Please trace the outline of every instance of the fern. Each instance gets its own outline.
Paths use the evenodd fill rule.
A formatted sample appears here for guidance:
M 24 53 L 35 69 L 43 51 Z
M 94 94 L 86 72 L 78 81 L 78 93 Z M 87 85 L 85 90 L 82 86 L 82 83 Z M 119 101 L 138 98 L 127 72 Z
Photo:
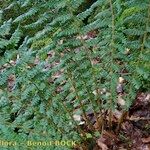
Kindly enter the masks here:
M 3 138 L 12 139 L 19 141 L 36 140 L 69 140 L 86 141 L 86 131 L 80 126 L 78 121 L 74 120 L 74 115 L 80 114 L 84 118 L 85 124 L 90 128 L 93 138 L 95 130 L 91 121 L 87 115 L 89 111 L 93 113 L 98 126 L 98 133 L 103 130 L 104 124 L 100 122 L 99 114 L 103 117 L 103 110 L 109 114 L 109 121 L 105 124 L 111 128 L 112 124 L 112 112 L 117 106 L 117 93 L 116 88 L 118 83 L 118 79 L 121 75 L 126 81 L 124 98 L 126 103 L 124 110 L 128 110 L 135 98 L 137 90 L 148 89 L 150 73 L 149 67 L 150 27 L 150 4 L 148 0 L 141 1 L 137 0 L 128 1 L 124 2 L 119 0 L 96 0 L 88 9 L 79 11 L 85 1 L 63 0 L 59 1 L 53 0 L 38 1 L 26 0 L 19 0 L 17 1 L 8 1 L 3 4 L 0 3 L 1 8 L 0 13 L 0 91 L 0 116 L 1 120 L 0 127 L 0 134 Z M 11 91 L 8 87 L 10 76 L 16 77 L 12 80 Z M 63 149 L 53 145 L 42 149 Z M 62 147 L 65 149 L 70 149 L 73 147 Z M 102 93 L 103 88 L 107 94 Z M 84 22 L 88 17 L 88 23 Z M 94 36 L 89 35 L 94 32 Z M 27 149 L 26 144 L 23 148 Z M 19 145 L 16 149 L 21 147 Z

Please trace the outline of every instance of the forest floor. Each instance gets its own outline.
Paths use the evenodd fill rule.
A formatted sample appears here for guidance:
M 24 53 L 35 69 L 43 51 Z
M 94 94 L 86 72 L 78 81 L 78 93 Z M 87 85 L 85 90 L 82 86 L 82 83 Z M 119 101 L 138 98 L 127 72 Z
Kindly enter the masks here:
M 104 130 L 100 137 L 99 136 L 91 147 L 88 147 L 89 150 L 150 150 L 150 93 L 138 93 L 136 99 L 134 103 L 131 107 L 127 113 L 125 118 L 120 127 L 120 129 L 118 133 L 117 134 L 116 130 L 113 131 L 113 128 L 110 132 L 110 130 Z M 113 114 L 112 124 L 114 128 L 115 129 L 117 125 L 118 123 L 120 114 L 119 110 L 116 110 Z M 88 141 L 90 142 L 93 140 L 92 139 Z M 90 145 L 89 142 L 88 145 Z M 87 149 L 86 147 L 85 150 Z

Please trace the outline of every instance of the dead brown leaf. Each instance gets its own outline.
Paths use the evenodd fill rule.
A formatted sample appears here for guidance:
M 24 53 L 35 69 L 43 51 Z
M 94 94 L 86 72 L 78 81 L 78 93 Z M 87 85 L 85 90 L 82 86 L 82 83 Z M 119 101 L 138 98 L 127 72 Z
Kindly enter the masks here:
M 121 85 L 124 81 L 124 78 L 123 77 L 119 77 L 118 81 Z
M 120 106 L 124 106 L 125 105 L 125 101 L 120 94 L 119 96 L 118 94 L 118 98 L 117 101 Z
M 142 138 L 142 142 L 145 143 L 150 143 L 150 137 L 146 137 L 148 138 Z
M 138 93 L 137 96 L 136 100 L 134 104 L 131 108 L 133 110 L 147 106 L 150 102 L 150 93 Z
M 123 93 L 124 92 L 123 88 L 123 84 L 121 84 L 119 83 L 116 88 L 117 93 Z
M 122 116 L 122 112 L 117 110 L 116 108 L 114 112 L 113 113 L 113 114 L 116 119 L 118 119 Z
M 108 149 L 107 145 L 103 143 L 104 139 L 103 138 L 99 138 L 97 141 L 98 146 L 103 150 L 108 150 Z

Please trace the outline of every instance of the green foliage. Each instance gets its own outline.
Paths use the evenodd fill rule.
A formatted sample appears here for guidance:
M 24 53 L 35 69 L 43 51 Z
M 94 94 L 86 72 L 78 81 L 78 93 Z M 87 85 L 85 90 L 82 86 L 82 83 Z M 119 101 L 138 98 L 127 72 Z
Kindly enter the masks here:
M 41 40 L 39 40 L 34 42 L 31 46 L 32 49 L 41 49 L 43 47 L 48 46 L 46 45 L 50 44 L 51 40 L 52 42 L 51 38 L 45 38 Z
M 118 79 L 121 75 L 125 80 L 125 98 L 126 105 L 125 109 L 129 109 L 136 95 L 137 91 L 143 88 L 149 90 L 150 73 L 150 66 L 149 62 L 150 58 L 150 4 L 149 0 L 132 0 L 124 2 L 120 0 L 98 0 L 85 10 L 79 13 L 78 9 L 82 6 L 83 0 L 76 1 L 74 0 L 46 0 L 42 1 L 22 0 L 14 0 L 1 4 L 0 17 L 0 88 L 0 135 L 4 138 L 25 141 L 29 139 L 40 140 L 82 140 L 86 140 L 91 134 L 84 131 L 73 118 L 76 108 L 85 119 L 86 124 L 90 124 L 90 120 L 86 117 L 86 113 L 92 110 L 97 120 L 98 118 L 97 114 L 104 110 L 109 110 L 113 111 L 117 105 L 117 95 L 116 88 L 118 83 Z M 94 37 L 89 37 L 85 40 L 85 35 L 91 36 L 88 33 L 96 33 Z M 64 148 L 52 146 L 44 149 L 62 149 Z M 106 95 L 99 93 L 104 88 L 108 91 Z M 89 16 L 87 24 L 82 23 Z M 97 91 L 97 95 L 93 95 L 93 91 Z M 13 84 L 9 90 L 8 84 Z M 10 80 L 12 74 L 14 78 Z M 99 62 L 94 63 L 95 59 Z M 15 63 L 11 63 L 12 59 Z M 63 149 L 71 149 L 67 147 Z

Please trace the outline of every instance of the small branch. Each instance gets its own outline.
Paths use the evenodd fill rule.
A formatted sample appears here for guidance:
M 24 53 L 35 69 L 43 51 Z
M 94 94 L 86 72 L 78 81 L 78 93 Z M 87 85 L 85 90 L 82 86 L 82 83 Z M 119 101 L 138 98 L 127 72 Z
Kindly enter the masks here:
M 126 111 L 124 111 L 121 116 L 118 122 L 118 125 L 116 129 L 116 133 L 118 134 L 120 130 L 122 122 L 126 119 L 128 112 Z

